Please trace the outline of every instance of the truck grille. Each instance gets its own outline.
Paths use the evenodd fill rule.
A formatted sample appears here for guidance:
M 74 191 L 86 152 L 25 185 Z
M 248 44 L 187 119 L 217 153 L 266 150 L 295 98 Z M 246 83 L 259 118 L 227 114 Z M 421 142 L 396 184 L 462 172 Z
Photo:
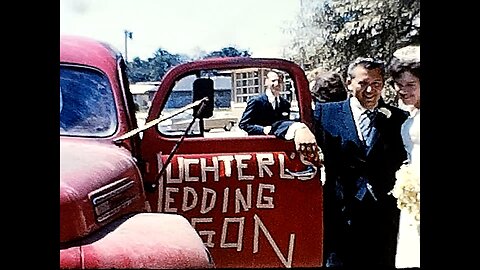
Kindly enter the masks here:
M 122 209 L 130 205 L 134 198 L 134 193 L 132 192 L 132 188 L 134 185 L 134 181 L 127 178 L 124 178 L 101 188 L 90 193 L 89 196 L 94 208 L 95 215 L 97 222 L 103 222 L 117 213 Z

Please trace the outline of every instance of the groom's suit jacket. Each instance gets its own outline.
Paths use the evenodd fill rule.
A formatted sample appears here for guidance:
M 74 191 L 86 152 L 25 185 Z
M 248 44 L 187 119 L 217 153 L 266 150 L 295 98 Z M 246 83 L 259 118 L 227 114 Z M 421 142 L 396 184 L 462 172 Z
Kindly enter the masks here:
M 383 107 L 391 113 L 387 116 L 379 111 L 373 120 L 373 139 L 369 149 L 358 135 L 349 100 L 339 102 L 329 103 L 317 103 L 314 113 L 315 132 L 318 142 L 325 154 L 325 167 L 328 174 L 327 178 L 337 181 L 342 187 L 346 202 L 355 197 L 357 190 L 357 178 L 362 177 L 367 178 L 377 199 L 382 200 L 393 197 L 387 193 L 392 189 L 395 182 L 395 173 L 407 156 L 401 136 L 401 126 L 407 117 L 407 113 L 395 107 L 387 105 L 381 100 L 378 107 Z
M 250 135 L 264 135 L 263 131 L 263 127 L 270 126 L 275 122 L 289 119 L 290 111 L 291 106 L 289 101 L 282 97 L 279 97 L 280 101 L 279 108 L 274 109 L 268 99 L 267 95 L 264 93 L 260 95 L 253 98 L 248 101 L 244 112 L 239 123 L 239 127 Z
M 388 194 L 393 188 L 395 181 L 395 173 L 407 157 L 403 145 L 400 129 L 407 116 L 406 112 L 395 107 L 387 105 L 380 99 L 379 107 L 383 107 L 390 112 L 388 116 L 378 112 L 373 120 L 373 138 L 369 149 L 358 135 L 349 100 L 344 101 L 328 103 L 317 103 L 314 112 L 314 131 L 316 139 L 324 154 L 324 161 L 326 176 L 326 182 L 324 186 L 324 260 L 329 252 L 334 252 L 338 255 L 350 258 L 357 256 L 361 260 L 369 256 L 374 260 L 379 259 L 384 261 L 378 263 L 392 265 L 394 261 L 399 211 L 396 206 L 396 200 L 393 196 Z M 290 123 L 286 122 L 273 127 L 275 135 L 283 138 Z M 358 252 L 354 251 L 355 247 L 359 248 Z M 346 246 L 352 250 L 345 250 Z

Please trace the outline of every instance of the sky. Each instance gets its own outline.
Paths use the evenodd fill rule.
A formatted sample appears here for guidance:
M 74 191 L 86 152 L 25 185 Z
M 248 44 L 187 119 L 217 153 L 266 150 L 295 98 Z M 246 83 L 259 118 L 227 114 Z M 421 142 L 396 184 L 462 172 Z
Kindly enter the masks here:
M 127 60 L 139 57 L 145 60 L 153 55 L 157 49 L 162 48 L 172 54 L 185 54 L 191 57 L 197 57 L 203 53 L 207 53 L 231 46 L 241 50 L 247 50 L 255 57 L 283 57 L 283 48 L 288 46 L 290 39 L 284 30 L 294 23 L 299 12 L 301 0 L 60 0 L 60 33 L 86 36 L 109 42 L 125 55 L 125 29 L 132 32 L 132 39 L 127 39 Z

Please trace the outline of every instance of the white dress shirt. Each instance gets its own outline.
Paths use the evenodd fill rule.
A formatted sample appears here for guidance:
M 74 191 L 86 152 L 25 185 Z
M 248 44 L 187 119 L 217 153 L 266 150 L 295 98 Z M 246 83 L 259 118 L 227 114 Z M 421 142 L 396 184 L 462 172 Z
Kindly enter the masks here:
M 275 97 L 275 96 L 270 89 L 266 89 L 266 92 L 265 92 L 267 96 L 268 100 L 272 105 L 273 108 L 276 109 L 278 108 L 275 108 L 275 99 L 277 98 L 278 100 L 278 104 L 280 104 L 280 102 L 279 98 L 280 97 Z
M 359 101 L 356 97 L 351 97 L 350 100 L 350 105 L 352 112 L 353 117 L 355 124 L 358 136 L 361 140 L 364 140 L 363 135 L 360 128 L 359 123 L 360 125 L 360 117 L 367 109 L 362 106 Z

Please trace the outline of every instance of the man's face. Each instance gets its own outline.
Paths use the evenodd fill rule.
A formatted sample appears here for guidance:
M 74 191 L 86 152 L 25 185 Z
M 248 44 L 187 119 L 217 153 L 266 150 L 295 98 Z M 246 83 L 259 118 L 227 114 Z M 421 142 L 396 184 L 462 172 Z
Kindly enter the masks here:
M 347 87 L 359 101 L 362 106 L 367 109 L 372 109 L 376 107 L 381 96 L 381 92 L 383 88 L 384 83 L 382 73 L 380 69 L 372 69 L 370 70 L 360 65 L 353 69 L 353 77 L 347 80 Z
M 276 73 L 274 72 L 270 72 L 268 73 L 267 74 L 266 81 L 265 83 L 269 89 L 271 89 L 273 94 L 277 96 L 278 94 L 279 96 L 281 89 L 282 91 L 283 78 Z

